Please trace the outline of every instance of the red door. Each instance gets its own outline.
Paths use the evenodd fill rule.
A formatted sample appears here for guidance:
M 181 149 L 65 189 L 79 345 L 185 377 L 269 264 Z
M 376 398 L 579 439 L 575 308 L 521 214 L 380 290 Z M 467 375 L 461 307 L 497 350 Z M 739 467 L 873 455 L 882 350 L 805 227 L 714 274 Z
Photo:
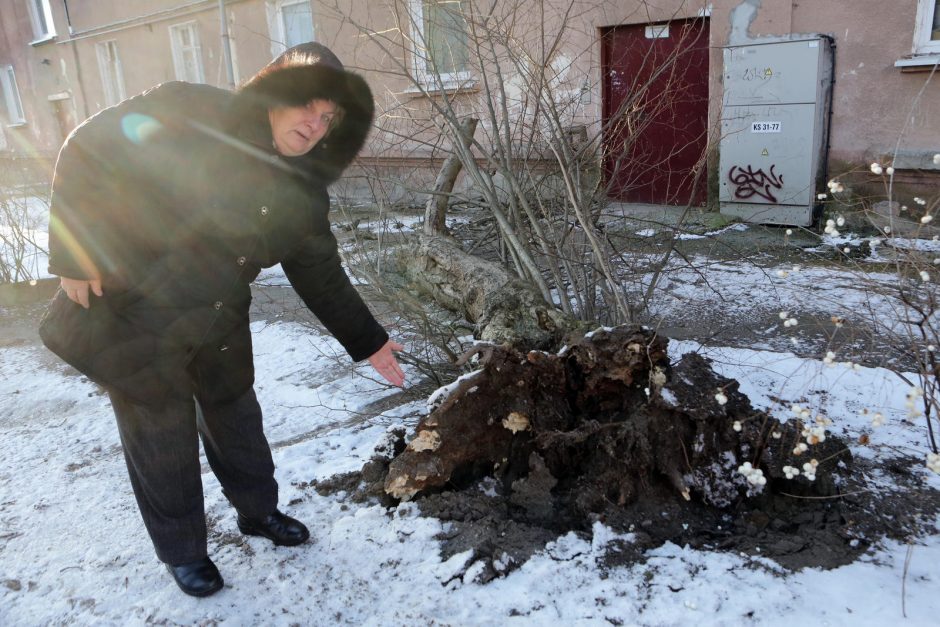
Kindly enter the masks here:
M 609 197 L 620 201 L 677 205 L 704 205 L 706 198 L 705 154 L 707 139 L 709 56 L 707 19 L 697 19 L 654 25 L 633 25 L 608 28 L 602 32 L 604 167 Z

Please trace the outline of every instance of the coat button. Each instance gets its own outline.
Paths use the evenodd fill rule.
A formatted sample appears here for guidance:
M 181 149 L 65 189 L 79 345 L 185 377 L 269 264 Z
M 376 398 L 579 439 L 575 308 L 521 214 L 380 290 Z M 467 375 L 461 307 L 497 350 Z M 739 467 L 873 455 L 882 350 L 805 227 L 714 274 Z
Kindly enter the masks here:
M 267 216 L 269 212 L 269 210 L 267 206 L 263 206 L 260 208 L 260 212 L 262 216 Z
M 246 262 L 246 257 L 244 256 L 239 256 L 237 260 L 237 264 L 240 266 L 244 266 Z
M 224 344 L 219 347 L 219 351 L 226 351 L 229 349 L 228 345 Z
M 222 301 L 216 301 L 213 306 L 216 310 L 220 310 L 221 309 L 223 305 Z

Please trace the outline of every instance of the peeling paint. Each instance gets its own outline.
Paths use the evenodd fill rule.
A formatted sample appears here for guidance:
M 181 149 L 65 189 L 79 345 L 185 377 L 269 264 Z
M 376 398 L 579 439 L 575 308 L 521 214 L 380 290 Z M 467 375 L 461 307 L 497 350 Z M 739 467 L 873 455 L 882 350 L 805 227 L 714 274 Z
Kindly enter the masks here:
M 810 37 L 819 37 L 818 33 L 809 32 L 805 33 L 797 33 L 793 32 L 782 35 L 752 36 L 750 32 L 751 27 L 758 16 L 764 0 L 743 0 L 730 11 L 730 23 L 731 29 L 727 45 L 732 46 L 746 45 L 752 43 L 767 43 L 798 40 Z
M 749 33 L 750 26 L 757 17 L 758 11 L 762 4 L 762 0 L 745 0 L 733 9 L 730 14 L 731 32 L 729 36 L 729 45 L 739 45 L 747 42 L 751 40 Z

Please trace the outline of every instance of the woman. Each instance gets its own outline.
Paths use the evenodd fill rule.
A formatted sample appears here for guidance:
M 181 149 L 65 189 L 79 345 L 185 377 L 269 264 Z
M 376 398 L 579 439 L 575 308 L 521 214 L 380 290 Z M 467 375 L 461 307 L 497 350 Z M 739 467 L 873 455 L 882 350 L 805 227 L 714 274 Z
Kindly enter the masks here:
M 157 554 L 185 593 L 204 597 L 222 588 L 223 579 L 207 554 L 205 520 L 198 451 L 199 435 L 209 462 L 236 511 L 241 532 L 265 537 L 279 545 L 299 545 L 309 537 L 305 525 L 277 511 L 277 489 L 270 449 L 262 431 L 262 414 L 252 388 L 254 376 L 248 318 L 250 283 L 262 268 L 280 263 L 296 292 L 355 360 L 367 359 L 388 382 L 401 386 L 405 379 L 392 351 L 402 350 L 377 323 L 343 272 L 328 218 L 327 186 L 338 178 L 363 145 L 375 111 L 371 93 L 363 78 L 348 72 L 328 48 L 312 43 L 294 47 L 267 65 L 235 94 L 205 85 L 167 83 L 92 116 L 72 133 L 59 154 L 53 185 L 50 238 L 50 271 L 62 278 L 58 307 L 87 308 L 88 325 L 103 328 L 78 361 L 86 374 L 108 388 L 135 496 Z

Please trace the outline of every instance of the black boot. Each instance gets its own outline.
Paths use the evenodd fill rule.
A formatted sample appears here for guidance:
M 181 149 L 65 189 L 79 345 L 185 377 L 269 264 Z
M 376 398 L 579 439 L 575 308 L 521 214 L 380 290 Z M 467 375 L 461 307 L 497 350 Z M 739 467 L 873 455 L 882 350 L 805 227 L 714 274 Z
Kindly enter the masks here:
M 197 597 L 204 597 L 215 593 L 224 586 L 224 581 L 218 570 L 212 561 L 207 557 L 197 561 L 176 565 L 165 564 L 167 568 L 182 591 L 189 595 Z
M 302 523 L 276 510 L 273 513 L 262 519 L 251 519 L 238 512 L 237 523 L 239 529 L 243 534 L 260 536 L 270 539 L 275 545 L 288 546 L 298 545 L 306 541 L 309 537 L 309 531 Z

